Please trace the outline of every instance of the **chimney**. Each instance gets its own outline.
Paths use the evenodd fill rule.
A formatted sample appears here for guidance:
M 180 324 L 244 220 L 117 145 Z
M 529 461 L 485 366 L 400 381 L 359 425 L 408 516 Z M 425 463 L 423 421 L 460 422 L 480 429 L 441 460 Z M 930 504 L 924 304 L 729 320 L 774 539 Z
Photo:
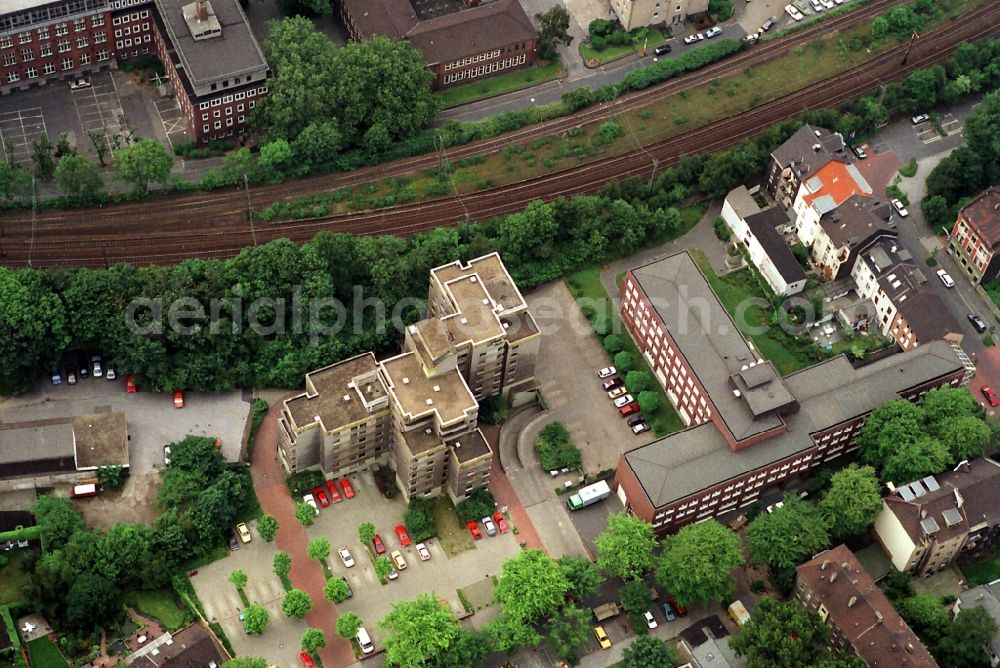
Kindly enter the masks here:
M 817 143 L 812 146 L 812 151 L 813 149 L 814 153 L 818 153 L 822 147 L 821 144 Z
M 199 21 L 206 21 L 208 18 L 208 13 L 207 4 L 206 0 L 196 0 L 195 4 L 196 8 L 196 15 Z
M 830 579 L 830 583 L 832 583 L 836 580 L 838 573 L 839 572 L 835 571 L 831 573 Z
M 829 563 L 829 561 L 828 560 L 824 560 L 821 565 L 821 570 L 825 570 L 825 569 Z
M 849 600 L 847 606 L 848 604 L 848 608 L 853 607 L 854 603 L 855 605 L 857 601 L 857 596 L 852 596 Z

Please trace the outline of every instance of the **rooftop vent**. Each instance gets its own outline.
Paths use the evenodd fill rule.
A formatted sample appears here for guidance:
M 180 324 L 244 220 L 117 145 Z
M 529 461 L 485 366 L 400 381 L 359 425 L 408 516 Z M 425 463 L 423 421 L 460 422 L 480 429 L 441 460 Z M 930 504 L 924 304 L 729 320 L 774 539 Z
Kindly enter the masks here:
M 409 378 L 407 377 L 403 377 L 402 381 L 404 385 L 409 384 Z
M 847 604 L 849 608 L 856 604 L 858 599 L 857 596 L 853 596 L 849 599 L 848 604 Z
M 415 325 L 411 325 L 408 327 L 408 331 L 412 334 L 414 334 L 417 332 L 417 328 Z
M 488 305 L 489 303 L 489 299 L 485 298 L 481 300 L 483 305 Z
M 464 317 L 460 319 L 460 323 L 463 325 L 467 325 L 468 323 L 468 322 L 467 318 L 464 318 Z
M 821 133 L 821 131 L 817 129 L 818 130 L 814 130 L 814 133 L 818 138 L 822 136 Z
M 733 390 L 733 395 L 738 398 L 742 395 L 741 394 L 740 390 L 736 389 Z
M 835 571 L 831 573 L 830 580 L 831 583 L 835 582 L 836 579 L 839 572 Z
M 454 446 L 456 449 L 461 447 L 461 445 L 460 441 L 456 441 L 454 445 Z
M 829 562 L 828 560 L 824 560 L 821 565 L 821 570 L 826 570 L 824 569 L 828 566 Z
M 433 391 L 436 392 L 440 392 L 440 386 L 436 385 L 433 386 Z
M 820 143 L 817 143 L 812 146 L 813 151 L 817 153 L 821 150 L 822 147 Z
M 182 14 L 193 39 L 197 41 L 219 37 L 222 33 L 221 24 L 216 16 L 211 4 L 208 0 L 198 0 L 183 7 Z
M 321 421 L 321 417 L 319 415 L 315 415 L 314 417 L 314 421 L 316 422 L 320 422 Z
M 432 434 L 432 429 L 428 427 L 428 428 L 425 429 L 425 434 L 429 435 Z
M 470 278 L 470 282 L 472 283 L 476 283 L 478 280 L 476 276 L 471 276 Z
M 346 403 L 346 401 L 350 401 L 351 398 L 349 394 L 345 394 L 344 396 L 343 394 L 343 399 Z
M 427 400 L 426 398 L 426 403 L 428 406 L 433 405 L 433 399 L 429 398 Z

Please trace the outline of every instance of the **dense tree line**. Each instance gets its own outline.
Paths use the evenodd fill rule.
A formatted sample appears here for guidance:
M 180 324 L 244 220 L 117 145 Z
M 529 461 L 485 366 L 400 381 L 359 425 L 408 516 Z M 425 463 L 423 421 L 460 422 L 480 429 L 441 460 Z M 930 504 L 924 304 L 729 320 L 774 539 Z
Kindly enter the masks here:
M 162 513 L 152 525 L 120 522 L 106 530 L 88 529 L 68 499 L 45 496 L 39 498 L 32 510 L 42 534 L 42 552 L 29 566 L 33 573 L 27 594 L 29 603 L 65 629 L 87 635 L 94 629 L 118 618 L 122 613 L 121 596 L 126 589 L 153 589 L 168 586 L 190 560 L 203 556 L 224 542 L 224 530 L 252 511 L 255 499 L 248 470 L 227 470 L 213 438 L 192 436 L 171 445 L 171 464 L 165 472 L 158 500 Z

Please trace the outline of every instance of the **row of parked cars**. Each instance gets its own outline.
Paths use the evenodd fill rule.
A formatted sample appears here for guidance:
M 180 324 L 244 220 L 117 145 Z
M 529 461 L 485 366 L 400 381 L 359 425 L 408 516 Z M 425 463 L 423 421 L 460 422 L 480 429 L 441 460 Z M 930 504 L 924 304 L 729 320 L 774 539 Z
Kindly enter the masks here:
M 497 512 L 491 517 L 489 516 L 482 518 L 481 522 L 485 530 L 487 535 L 492 537 L 509 531 L 509 527 L 504 516 L 501 512 Z M 482 533 L 479 528 L 479 523 L 474 520 L 470 520 L 466 524 L 467 529 L 474 540 L 478 540 L 482 539 Z
M 598 377 L 603 380 L 602 386 L 609 396 L 622 418 L 628 418 L 628 423 L 634 434 L 638 435 L 650 429 L 649 424 L 642 415 L 638 403 L 625 386 L 623 381 L 617 374 L 617 370 L 613 365 L 599 370 Z
M 66 384 L 75 385 L 79 379 L 88 379 L 92 373 L 94 378 L 104 377 L 111 382 L 117 378 L 117 370 L 114 364 L 110 362 L 104 365 L 101 355 L 94 355 L 89 358 L 85 357 L 79 358 L 78 363 L 71 360 L 64 365 Z M 62 384 L 64 376 L 60 369 L 52 369 L 51 380 L 53 385 Z
M 344 477 L 338 481 L 333 479 L 327 480 L 325 486 L 318 486 L 313 489 L 312 493 L 308 493 L 303 496 L 303 501 L 314 509 L 316 515 L 319 515 L 319 507 L 325 508 L 340 502 L 345 498 L 350 499 L 354 498 L 356 494 L 348 478 Z

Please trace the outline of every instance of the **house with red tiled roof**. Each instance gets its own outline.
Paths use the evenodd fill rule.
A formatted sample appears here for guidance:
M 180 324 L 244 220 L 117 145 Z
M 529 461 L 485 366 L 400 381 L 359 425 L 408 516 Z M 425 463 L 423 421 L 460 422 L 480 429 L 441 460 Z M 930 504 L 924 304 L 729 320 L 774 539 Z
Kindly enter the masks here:
M 820 222 L 822 217 L 836 209 L 853 196 L 873 197 L 872 188 L 854 165 L 831 160 L 804 181 L 799 189 L 792 206 L 795 232 L 804 245 L 811 247 L 824 232 Z
M 1000 187 L 991 186 L 966 205 L 959 213 L 949 239 L 948 253 L 953 256 L 974 284 L 989 282 L 1000 276 L 1000 195 Z

